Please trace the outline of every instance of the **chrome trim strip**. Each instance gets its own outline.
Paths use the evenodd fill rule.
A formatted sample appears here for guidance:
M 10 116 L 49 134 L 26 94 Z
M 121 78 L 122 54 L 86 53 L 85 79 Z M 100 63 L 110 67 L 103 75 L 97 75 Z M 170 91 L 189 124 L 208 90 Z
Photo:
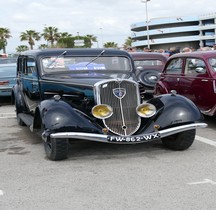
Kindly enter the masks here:
M 111 143 L 107 140 L 108 136 L 109 135 L 97 134 L 90 133 L 74 132 L 61 132 L 59 133 L 54 133 L 50 134 L 50 137 L 53 138 L 62 138 L 79 139 L 88 140 L 100 142 L 104 142 Z M 199 128 L 203 128 L 207 127 L 207 124 L 205 123 L 193 123 L 193 124 L 178 126 L 173 128 L 169 128 L 161 131 L 155 131 L 155 133 L 159 133 L 161 138 L 181 132 L 193 129 Z M 44 139 L 45 139 L 45 135 L 43 132 L 42 137 Z M 138 136 L 142 136 L 142 134 L 138 134 L 140 135 L 135 135 Z M 135 143 L 133 142 L 129 142 L 130 144 Z M 121 143 L 123 142 L 118 142 Z M 134 142 L 137 143 L 139 142 Z

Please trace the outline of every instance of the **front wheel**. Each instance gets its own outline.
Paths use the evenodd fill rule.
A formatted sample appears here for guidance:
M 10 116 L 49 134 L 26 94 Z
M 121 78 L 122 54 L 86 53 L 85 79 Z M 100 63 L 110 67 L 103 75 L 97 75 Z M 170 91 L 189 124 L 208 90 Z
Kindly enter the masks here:
M 185 150 L 189 148 L 193 143 L 195 138 L 196 132 L 196 130 L 195 129 L 186 131 L 176 134 L 175 134 L 161 139 L 163 144 L 168 148 L 174 150 Z
M 67 158 L 68 154 L 68 139 L 59 139 L 47 137 L 46 141 L 44 141 L 44 145 L 46 154 L 49 159 L 52 160 L 62 160 Z

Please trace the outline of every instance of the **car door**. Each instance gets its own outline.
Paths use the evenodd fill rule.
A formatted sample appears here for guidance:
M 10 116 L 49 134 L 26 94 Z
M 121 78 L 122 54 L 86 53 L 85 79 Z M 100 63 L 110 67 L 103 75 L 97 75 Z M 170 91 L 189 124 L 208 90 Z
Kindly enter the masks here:
M 208 71 L 207 65 L 203 59 L 199 58 L 186 58 L 185 63 L 184 69 L 184 73 L 181 78 L 179 82 L 179 94 L 180 94 L 188 98 L 194 102 L 201 110 L 207 110 L 213 107 L 214 105 L 213 97 L 212 96 L 214 95 L 212 85 L 212 80 Z
M 20 80 L 21 78 L 20 86 L 21 92 L 25 102 L 30 111 L 34 111 L 40 99 L 39 88 L 38 78 L 38 74 L 36 70 L 36 64 L 35 59 L 27 56 L 23 56 L 22 61 L 21 70 L 20 74 L 21 74 Z
M 178 94 L 179 90 L 179 83 L 182 73 L 183 63 L 183 59 L 181 58 L 174 58 L 170 60 L 169 61 L 164 70 L 162 74 L 161 75 L 160 81 L 161 87 L 159 87 L 163 89 L 163 90 L 158 92 L 165 93 L 170 93 L 171 90 L 175 90 Z

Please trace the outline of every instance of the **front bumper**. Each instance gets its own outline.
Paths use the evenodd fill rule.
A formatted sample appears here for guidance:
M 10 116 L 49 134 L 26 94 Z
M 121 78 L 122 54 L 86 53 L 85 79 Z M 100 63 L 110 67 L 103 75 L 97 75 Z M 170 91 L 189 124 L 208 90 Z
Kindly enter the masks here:
M 52 138 L 60 138 L 79 139 L 88 140 L 100 142 L 115 143 L 136 143 L 147 142 L 157 140 L 177 133 L 193 129 L 199 128 L 203 128 L 207 127 L 207 123 L 194 123 L 192 124 L 184 125 L 166 129 L 160 131 L 156 131 L 152 133 L 144 134 L 129 136 L 115 136 L 100 134 L 89 133 L 75 132 L 67 132 L 51 133 L 50 136 Z M 46 142 L 47 136 L 45 132 L 42 135 L 42 137 Z

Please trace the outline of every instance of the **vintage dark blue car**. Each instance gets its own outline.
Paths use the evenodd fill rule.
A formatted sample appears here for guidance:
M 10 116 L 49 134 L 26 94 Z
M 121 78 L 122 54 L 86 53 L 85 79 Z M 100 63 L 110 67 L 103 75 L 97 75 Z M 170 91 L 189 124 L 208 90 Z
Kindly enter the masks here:
M 27 125 L 31 130 L 41 134 L 44 144 L 47 157 L 52 160 L 61 160 L 67 158 L 68 154 L 68 146 L 69 142 L 78 139 L 123 144 L 147 142 L 161 139 L 163 144 L 169 148 L 175 150 L 185 150 L 191 146 L 195 138 L 195 132 L 197 127 L 204 127 L 208 126 L 203 122 L 203 117 L 199 110 L 191 101 L 184 97 L 173 93 L 158 96 L 145 102 L 143 86 L 137 82 L 133 60 L 130 54 L 122 50 L 108 49 L 47 49 L 45 50 L 35 50 L 23 52 L 18 58 L 17 69 L 17 83 L 13 89 L 13 95 L 15 104 L 18 123 L 21 125 Z

